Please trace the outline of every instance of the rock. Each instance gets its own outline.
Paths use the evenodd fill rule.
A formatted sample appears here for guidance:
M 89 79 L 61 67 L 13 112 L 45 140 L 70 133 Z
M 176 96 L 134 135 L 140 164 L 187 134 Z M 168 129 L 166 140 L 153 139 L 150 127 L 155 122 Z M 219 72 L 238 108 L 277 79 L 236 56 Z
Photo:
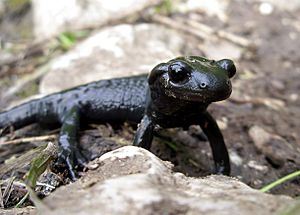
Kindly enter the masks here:
M 34 29 L 37 40 L 43 40 L 65 31 L 70 31 L 78 29 L 95 27 L 100 26 L 138 12 L 145 8 L 159 3 L 162 0 L 128 0 L 124 1 L 114 0 L 87 0 L 89 1 L 73 0 L 47 1 L 39 0 L 34 0 L 32 1 Z
M 250 160 L 247 164 L 249 167 L 255 170 L 265 173 L 267 173 L 269 169 L 268 170 L 268 166 L 264 165 L 260 165 L 257 161 L 253 160 Z
M 243 163 L 243 158 L 239 155 L 238 154 L 236 151 L 230 150 L 229 151 L 230 159 L 231 163 L 237 166 L 241 166 Z
M 34 212 L 34 207 L 30 206 L 26 206 L 28 207 L 20 208 L 4 209 L 0 209 L 0 215 L 26 215 L 33 214 Z
M 102 79 L 106 79 L 115 77 L 135 75 L 149 72 L 156 64 L 174 57 L 180 54 L 180 50 L 186 46 L 186 42 L 177 32 L 159 25 L 148 24 L 128 25 L 124 24 L 106 28 L 93 35 L 81 43 L 75 48 L 59 58 L 52 61 L 49 66 L 49 72 L 42 80 L 40 84 L 40 93 L 47 94 L 65 89 L 78 85 Z
M 287 11 L 292 12 L 297 11 L 300 7 L 300 1 L 298 0 L 290 0 L 288 4 L 287 5 L 284 1 L 274 0 L 269 0 L 267 1 L 270 5 L 271 4 L 275 6 L 277 10 L 282 11 Z
M 170 162 L 163 162 L 149 151 L 133 146 L 126 146 L 105 154 L 92 162 L 94 163 L 92 170 L 88 171 L 84 177 L 72 184 L 59 188 L 51 195 L 43 200 L 44 204 L 50 209 L 40 211 L 38 206 L 38 212 L 45 214 L 107 214 L 142 214 L 146 215 L 151 214 L 211 214 L 225 215 L 238 214 L 248 215 L 257 214 L 275 214 L 288 204 L 293 203 L 293 200 L 289 197 L 265 194 L 251 188 L 236 179 L 228 177 L 214 175 L 204 178 L 193 178 L 187 177 L 180 173 L 172 173 Z
M 220 20 L 225 21 L 228 19 L 226 12 L 227 8 L 229 4 L 229 1 L 227 0 L 220 1 L 216 0 L 205 1 L 193 0 L 188 0 L 186 1 L 180 1 L 180 4 L 177 6 L 179 11 L 183 12 L 192 11 L 201 11 L 201 12 L 206 14 L 209 16 L 215 16 L 219 18 Z
M 291 144 L 290 144 L 284 139 L 278 135 L 269 133 L 262 128 L 258 126 L 252 126 L 249 130 L 249 135 L 252 139 L 257 149 L 263 153 L 272 163 L 278 166 L 283 166 L 286 161 L 288 160 L 292 160 L 296 162 L 299 160 L 297 149 L 294 149 Z
M 224 57 L 235 60 L 239 60 L 242 56 L 244 49 L 232 43 L 228 42 L 224 40 L 219 40 L 221 41 L 215 41 L 213 42 L 209 41 L 205 41 L 204 43 L 199 45 L 199 48 L 204 52 L 206 57 L 210 59 L 223 59 Z
M 221 130 L 224 130 L 228 128 L 228 119 L 226 117 L 222 117 L 219 121 L 218 119 L 216 120 L 218 125 Z

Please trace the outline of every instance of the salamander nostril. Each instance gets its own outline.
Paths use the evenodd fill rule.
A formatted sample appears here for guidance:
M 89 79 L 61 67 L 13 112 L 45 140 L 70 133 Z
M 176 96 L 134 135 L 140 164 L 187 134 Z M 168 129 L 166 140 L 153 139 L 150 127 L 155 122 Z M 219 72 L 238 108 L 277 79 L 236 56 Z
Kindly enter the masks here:
M 207 87 L 207 83 L 203 82 L 200 83 L 200 88 L 203 89 L 205 89 Z

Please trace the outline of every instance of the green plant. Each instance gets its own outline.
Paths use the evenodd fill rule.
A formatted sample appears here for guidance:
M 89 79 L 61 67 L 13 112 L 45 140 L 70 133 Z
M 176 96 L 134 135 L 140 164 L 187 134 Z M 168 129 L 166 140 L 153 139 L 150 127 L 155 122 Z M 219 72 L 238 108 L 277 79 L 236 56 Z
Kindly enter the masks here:
M 271 183 L 265 186 L 260 189 L 261 192 L 267 192 L 273 188 L 281 184 L 298 176 L 300 176 L 300 170 L 297 171 L 292 173 L 291 173 Z
M 171 1 L 173 0 L 164 0 L 161 4 L 156 7 L 155 6 L 155 10 L 157 13 L 168 14 L 172 13 L 172 12 L 174 9 L 174 2 Z
M 68 50 L 74 46 L 78 40 L 79 39 L 80 39 L 87 36 L 88 32 L 86 31 L 79 31 L 75 32 L 64 32 L 59 35 L 58 36 L 58 40 L 60 44 L 60 47 L 65 50 Z

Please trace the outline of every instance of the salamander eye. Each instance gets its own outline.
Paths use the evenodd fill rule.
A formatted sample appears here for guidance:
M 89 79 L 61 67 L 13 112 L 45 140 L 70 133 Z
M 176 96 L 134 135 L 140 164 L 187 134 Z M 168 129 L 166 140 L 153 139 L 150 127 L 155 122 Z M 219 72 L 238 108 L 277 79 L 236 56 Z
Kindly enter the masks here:
M 232 60 L 227 59 L 223 59 L 221 60 L 220 60 L 216 62 L 220 67 L 228 72 L 228 74 L 229 78 L 231 78 L 235 75 L 236 71 L 236 68 Z
M 187 67 L 183 64 L 179 62 L 175 62 L 177 63 L 174 63 L 169 66 L 168 73 L 171 81 L 175 83 L 183 82 L 187 80 L 188 80 L 190 73 Z

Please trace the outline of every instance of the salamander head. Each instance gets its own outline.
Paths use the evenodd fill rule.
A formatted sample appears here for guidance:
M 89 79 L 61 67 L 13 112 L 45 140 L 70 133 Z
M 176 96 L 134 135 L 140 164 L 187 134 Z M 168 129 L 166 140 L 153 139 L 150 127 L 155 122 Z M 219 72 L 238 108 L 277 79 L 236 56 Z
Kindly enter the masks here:
M 148 78 L 148 82 L 150 87 L 151 92 L 156 91 L 163 93 L 167 96 L 180 100 L 207 103 L 223 100 L 229 97 L 232 91 L 230 79 L 237 72 L 234 64 L 231 60 L 225 59 L 217 61 L 211 60 L 196 56 L 187 56 L 185 57 L 180 57 L 173 59 L 166 63 L 162 63 L 156 66 L 151 72 Z

